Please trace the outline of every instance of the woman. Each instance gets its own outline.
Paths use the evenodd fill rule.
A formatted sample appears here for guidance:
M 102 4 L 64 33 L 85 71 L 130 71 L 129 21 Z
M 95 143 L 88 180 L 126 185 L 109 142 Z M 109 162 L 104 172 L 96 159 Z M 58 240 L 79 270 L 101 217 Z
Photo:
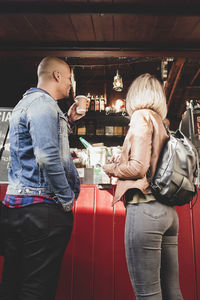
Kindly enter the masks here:
M 130 123 L 130 127 L 124 142 L 120 159 L 113 159 L 113 161 L 104 165 L 104 171 L 110 176 L 119 177 L 113 203 L 119 201 L 124 195 L 126 209 L 125 242 L 126 258 L 130 277 L 135 293 L 137 300 L 143 299 L 148 300 L 176 300 L 183 299 L 181 293 L 179 284 L 177 242 L 178 226 L 178 217 L 175 209 L 164 205 L 158 202 L 151 193 L 147 177 L 147 171 L 149 176 L 153 176 L 155 171 L 160 152 L 168 137 L 162 121 L 165 119 L 167 112 L 166 100 L 163 89 L 160 83 L 156 78 L 149 74 L 143 74 L 134 80 L 129 89 L 126 101 L 126 109 L 131 118 Z

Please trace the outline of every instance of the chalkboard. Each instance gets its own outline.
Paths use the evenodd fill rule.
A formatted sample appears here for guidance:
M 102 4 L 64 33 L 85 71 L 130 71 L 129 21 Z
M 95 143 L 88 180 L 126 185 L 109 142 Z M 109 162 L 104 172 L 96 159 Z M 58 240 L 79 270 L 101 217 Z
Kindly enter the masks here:
M 5 145 L 5 149 L 3 153 L 2 157 L 0 161 L 0 183 L 7 183 L 8 181 L 8 176 L 9 158 L 9 134 Z M 11 116 L 12 112 L 12 108 L 8 108 L 0 107 L 0 146 L 1 148 L 6 134 L 7 129 L 9 124 L 9 120 Z

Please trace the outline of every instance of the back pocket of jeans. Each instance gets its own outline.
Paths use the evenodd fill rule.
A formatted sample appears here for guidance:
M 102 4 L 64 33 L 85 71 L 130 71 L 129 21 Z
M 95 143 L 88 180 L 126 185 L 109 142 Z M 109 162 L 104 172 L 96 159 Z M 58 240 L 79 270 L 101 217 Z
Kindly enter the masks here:
M 144 205 L 143 212 L 144 214 L 149 216 L 155 219 L 158 219 L 163 216 L 167 214 L 166 207 L 164 206 L 160 206 L 149 204 L 148 203 Z

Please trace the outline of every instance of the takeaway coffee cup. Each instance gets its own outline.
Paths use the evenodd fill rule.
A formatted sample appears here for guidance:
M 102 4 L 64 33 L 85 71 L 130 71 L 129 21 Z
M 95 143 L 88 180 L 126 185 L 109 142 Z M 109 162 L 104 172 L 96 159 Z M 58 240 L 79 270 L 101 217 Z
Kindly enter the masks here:
M 82 95 L 78 95 L 77 97 L 76 95 L 75 101 L 76 101 L 78 105 L 76 109 L 76 112 L 79 114 L 85 114 L 87 110 L 87 104 L 88 98 L 86 96 Z

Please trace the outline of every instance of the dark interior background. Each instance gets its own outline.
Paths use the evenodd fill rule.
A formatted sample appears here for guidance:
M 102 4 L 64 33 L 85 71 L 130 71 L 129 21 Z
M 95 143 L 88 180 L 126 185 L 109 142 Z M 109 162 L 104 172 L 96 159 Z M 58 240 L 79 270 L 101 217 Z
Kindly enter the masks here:
M 112 105 L 116 99 L 125 99 L 128 87 L 134 78 L 143 73 L 149 72 L 155 75 L 158 79 L 163 80 L 161 63 L 168 58 L 174 58 L 167 64 L 167 76 L 165 80 L 165 89 L 168 107 L 168 117 L 171 123 L 171 128 L 176 129 L 184 112 L 186 100 L 199 99 L 200 78 L 200 3 L 196 0 L 76 0 L 72 1 L 66 0 L 62 1 L 58 0 L 10 0 L 4 1 L 0 0 L 0 72 L 1 106 L 6 107 L 13 107 L 19 100 L 27 89 L 37 84 L 36 72 L 38 64 L 44 56 L 56 56 L 66 60 L 74 70 L 77 86 L 77 94 L 105 95 L 108 101 L 107 105 Z M 123 79 L 124 87 L 123 92 L 115 92 L 112 87 L 112 82 L 118 68 Z M 64 110 L 73 102 L 72 95 L 69 100 L 61 100 L 60 104 Z

